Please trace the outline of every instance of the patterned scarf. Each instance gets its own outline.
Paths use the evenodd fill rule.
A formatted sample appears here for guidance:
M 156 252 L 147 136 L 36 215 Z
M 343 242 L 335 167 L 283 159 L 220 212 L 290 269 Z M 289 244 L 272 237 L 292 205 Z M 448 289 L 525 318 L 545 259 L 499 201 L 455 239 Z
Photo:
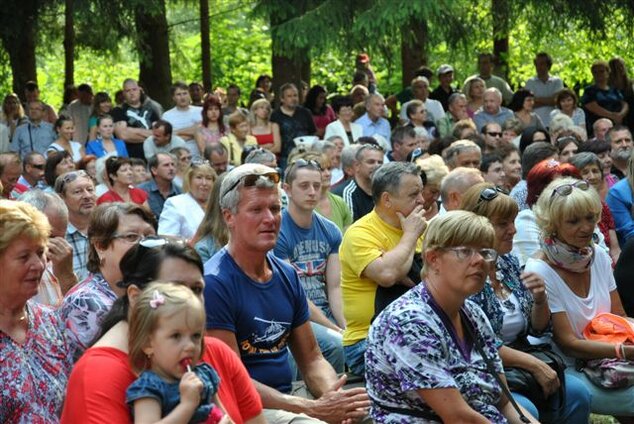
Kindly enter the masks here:
M 591 267 L 595 257 L 594 243 L 581 249 L 567 244 L 554 237 L 546 237 L 541 242 L 541 247 L 543 252 L 550 262 L 563 269 L 576 273 L 581 273 L 587 271 Z

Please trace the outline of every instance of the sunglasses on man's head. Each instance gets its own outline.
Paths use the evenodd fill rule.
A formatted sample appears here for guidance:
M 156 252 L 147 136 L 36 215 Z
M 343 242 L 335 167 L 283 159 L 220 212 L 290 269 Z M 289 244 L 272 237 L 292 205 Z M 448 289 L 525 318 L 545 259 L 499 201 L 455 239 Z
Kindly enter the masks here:
M 276 172 L 271 172 L 263 174 L 248 174 L 238 179 L 223 193 L 221 197 L 223 197 L 234 190 L 242 181 L 243 183 L 243 187 L 252 187 L 256 185 L 258 180 L 261 178 L 267 179 L 273 183 L 278 184 L 280 180 L 280 174 Z

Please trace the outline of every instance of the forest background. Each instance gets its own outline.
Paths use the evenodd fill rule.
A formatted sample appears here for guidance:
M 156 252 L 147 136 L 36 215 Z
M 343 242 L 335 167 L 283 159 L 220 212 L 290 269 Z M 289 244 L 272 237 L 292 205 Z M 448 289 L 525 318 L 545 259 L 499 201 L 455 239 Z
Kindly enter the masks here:
M 569 87 L 581 88 L 591 82 L 590 66 L 594 60 L 622 56 L 628 65 L 634 64 L 632 32 L 634 11 L 630 1 L 500 0 L 102 0 L 9 0 L 0 18 L 0 93 L 16 92 L 21 95 L 25 81 L 37 78 L 44 100 L 56 107 L 61 106 L 63 89 L 66 84 L 90 83 L 95 91 L 106 91 L 113 95 L 126 77 L 141 78 L 154 98 L 169 106 L 169 83 L 176 80 L 205 82 L 206 88 L 236 84 L 247 94 L 259 74 L 273 74 L 275 86 L 302 79 L 312 84 L 325 85 L 331 94 L 350 90 L 355 57 L 360 51 L 370 54 L 382 94 L 394 93 L 408 83 L 417 67 L 424 64 L 434 69 L 444 63 L 453 65 L 458 83 L 476 71 L 476 53 L 494 51 L 500 59 L 496 71 L 518 89 L 535 72 L 531 61 L 538 51 L 548 51 L 555 60 L 551 73 L 560 76 Z

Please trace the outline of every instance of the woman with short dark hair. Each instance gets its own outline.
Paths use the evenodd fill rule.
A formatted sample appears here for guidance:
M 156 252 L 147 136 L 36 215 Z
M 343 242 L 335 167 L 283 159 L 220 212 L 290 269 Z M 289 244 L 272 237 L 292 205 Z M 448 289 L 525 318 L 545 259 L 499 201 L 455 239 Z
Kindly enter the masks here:
M 98 198 L 97 204 L 116 202 L 131 202 L 146 207 L 149 211 L 149 206 L 147 202 L 148 196 L 144 190 L 132 187 L 134 176 L 131 159 L 124 157 L 115 157 L 109 157 L 106 161 L 106 174 L 111 187 L 108 191 Z
M 116 286 L 122 277 L 119 262 L 124 254 L 139 240 L 155 233 L 156 222 L 152 214 L 140 206 L 130 203 L 108 203 L 96 207 L 92 213 L 88 234 L 90 244 L 87 265 L 90 275 L 83 281 L 72 288 L 66 295 L 59 310 L 60 316 L 63 320 L 71 354 L 76 359 L 80 356 L 98 334 L 101 323 L 116 299 L 126 293 Z

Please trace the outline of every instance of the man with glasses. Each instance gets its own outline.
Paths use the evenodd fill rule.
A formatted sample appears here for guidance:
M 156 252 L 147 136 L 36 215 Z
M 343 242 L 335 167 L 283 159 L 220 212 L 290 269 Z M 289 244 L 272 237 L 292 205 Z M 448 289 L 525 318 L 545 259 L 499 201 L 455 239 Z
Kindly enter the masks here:
M 137 187 L 143 190 L 148 194 L 148 203 L 154 215 L 158 219 L 162 211 L 166 199 L 170 197 L 178 195 L 182 193 L 181 189 L 174 184 L 173 181 L 176 175 L 176 158 L 172 155 L 168 153 L 158 153 L 149 159 L 148 164 L 152 179 L 141 184 Z
M 627 175 L 628 165 L 628 160 L 630 159 L 633 149 L 633 141 L 631 132 L 627 126 L 622 125 L 618 125 L 610 128 L 606 135 L 606 139 L 611 145 L 611 155 L 613 162 L 611 173 L 622 179 Z
M 18 180 L 18 184 L 22 185 L 28 190 L 35 188 L 43 190 L 47 186 L 44 180 L 44 172 L 46 161 L 43 155 L 37 152 L 31 152 L 25 156 L 23 164 L 23 172 Z
M 309 305 L 311 312 L 311 324 L 323 354 L 337 372 L 344 372 L 344 355 L 340 334 L 345 326 L 341 301 L 340 272 L 340 265 L 338 253 L 342 235 L 339 229 L 334 223 L 315 212 L 321 194 L 322 176 L 320 164 L 313 160 L 298 159 L 287 168 L 285 178 L 284 187 L 288 200 L 288 206 L 282 212 L 281 228 L 274 252 L 277 257 L 289 261 L 296 270 L 308 298 L 314 305 Z M 328 327 L 337 333 L 327 331 Z
M 55 183 L 55 191 L 64 201 L 68 209 L 69 215 L 69 221 L 66 235 L 66 239 L 71 245 L 73 249 L 73 270 L 79 281 L 82 281 L 88 274 L 87 266 L 88 254 L 88 229 L 91 214 L 95 207 L 97 198 L 93 181 L 87 173 L 83 171 L 71 171 L 58 177 Z
M 245 164 L 233 169 L 223 179 L 220 190 L 220 207 L 230 235 L 228 244 L 205 264 L 205 304 L 207 316 L 207 334 L 223 341 L 240 356 L 262 398 L 265 417 L 269 423 L 310 422 L 340 422 L 363 417 L 369 404 L 364 389 L 340 390 L 345 383 L 345 377 L 338 379 L 335 372 L 322 355 L 310 325 L 306 296 L 296 272 L 291 265 L 273 255 L 281 222 L 281 208 L 278 185 L 281 176 L 273 169 L 259 164 Z M 304 380 L 316 399 L 305 399 L 290 395 L 292 378 L 287 347 L 290 347 Z
M 382 148 L 375 144 L 368 143 L 362 145 L 357 150 L 355 155 L 354 170 L 354 177 L 346 186 L 342 192 L 342 197 L 352 213 L 354 222 L 371 212 L 375 205 L 372 195 L 372 178 L 376 170 L 380 168 L 384 161 L 384 152 Z
M 411 272 L 416 253 L 421 251 L 422 245 L 421 237 L 426 226 L 423 193 L 423 184 L 419 169 L 412 163 L 390 162 L 377 170 L 372 180 L 372 196 L 376 205 L 372 211 L 349 227 L 345 234 L 339 251 L 341 264 L 341 283 L 346 327 L 343 341 L 347 364 L 352 372 L 357 375 L 365 375 L 364 356 L 366 348 L 366 340 L 372 318 L 391 301 L 420 281 L 420 268 Z
M 484 141 L 484 153 L 487 154 L 494 153 L 500 145 L 502 141 L 503 133 L 501 125 L 496 122 L 489 122 L 484 125 L 481 130 Z
M 38 100 L 29 102 L 30 117 L 28 122 L 22 125 L 18 126 L 14 132 L 10 148 L 12 151 L 17 152 L 22 159 L 29 153 L 33 151 L 40 153 L 44 155 L 49 147 L 56 139 L 56 135 L 53 129 L 53 125 L 43 120 L 45 112 L 44 104 Z

